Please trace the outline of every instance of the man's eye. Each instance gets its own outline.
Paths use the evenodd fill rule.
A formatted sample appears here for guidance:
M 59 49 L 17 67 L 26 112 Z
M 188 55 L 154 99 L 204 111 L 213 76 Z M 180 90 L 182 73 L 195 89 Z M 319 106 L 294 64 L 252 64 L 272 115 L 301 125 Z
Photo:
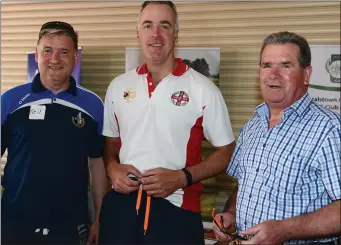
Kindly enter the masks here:
M 287 64 L 283 64 L 282 67 L 284 68 L 288 68 L 291 67 Z
M 166 29 L 166 30 L 170 29 L 169 25 L 164 24 L 166 25 L 161 25 L 160 28 L 162 29 Z
M 270 68 L 272 67 L 268 64 L 263 64 L 262 67 L 263 69 Z
M 44 49 L 43 52 L 47 54 L 53 53 L 52 52 L 52 50 L 48 49 Z
M 67 51 L 62 51 L 62 53 L 60 53 L 64 56 L 66 56 L 70 53 Z
M 150 24 L 146 24 L 142 27 L 145 29 L 150 29 L 152 25 Z

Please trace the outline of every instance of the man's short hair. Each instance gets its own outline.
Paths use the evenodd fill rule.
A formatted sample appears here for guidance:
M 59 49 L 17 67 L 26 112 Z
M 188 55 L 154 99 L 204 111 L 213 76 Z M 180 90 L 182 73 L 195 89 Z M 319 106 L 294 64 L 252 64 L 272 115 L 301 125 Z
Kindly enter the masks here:
M 60 21 L 51 21 L 42 25 L 42 26 L 39 33 L 38 44 L 42 37 L 48 35 L 62 35 L 69 36 L 73 41 L 75 50 L 77 53 L 78 45 L 78 36 L 71 25 L 68 23 Z
M 178 15 L 176 7 L 172 1 L 144 1 L 141 6 L 140 11 L 138 16 L 137 25 L 137 30 L 139 30 L 139 25 L 141 12 L 150 4 L 162 4 L 167 5 L 172 8 L 173 11 L 175 16 L 175 24 L 174 29 L 175 33 L 179 31 L 179 24 Z
M 283 45 L 289 43 L 295 44 L 299 47 L 300 51 L 298 56 L 298 60 L 300 65 L 303 69 L 311 65 L 311 53 L 309 45 L 306 39 L 303 37 L 299 35 L 292 32 L 284 31 L 285 32 L 281 32 L 273 33 L 266 37 L 263 42 L 260 53 L 260 65 L 263 51 L 266 46 L 269 45 Z

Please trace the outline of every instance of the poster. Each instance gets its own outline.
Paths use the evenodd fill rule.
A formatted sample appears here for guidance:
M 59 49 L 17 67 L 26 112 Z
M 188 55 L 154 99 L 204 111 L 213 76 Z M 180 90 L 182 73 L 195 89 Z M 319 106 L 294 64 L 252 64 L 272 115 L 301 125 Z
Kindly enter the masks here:
M 220 48 L 175 48 L 175 57 L 180 58 L 188 65 L 195 70 L 211 79 L 218 87 L 219 82 L 220 64 Z M 144 63 L 142 54 L 140 48 L 126 48 L 126 63 L 125 70 L 126 72 L 135 68 Z
M 341 90 L 340 85 L 340 45 L 311 45 L 312 65 L 312 69 L 313 69 L 309 85 L 308 91 L 314 102 L 322 105 L 326 108 L 336 113 L 340 114 L 340 94 Z
M 27 82 L 31 82 L 34 77 L 38 72 L 38 65 L 36 61 L 35 60 L 35 52 L 29 52 L 28 55 L 27 75 Z M 72 76 L 75 78 L 77 85 L 80 85 L 80 80 L 81 62 L 82 58 L 81 55 L 82 47 L 78 48 L 78 62 L 74 69 L 72 73 Z

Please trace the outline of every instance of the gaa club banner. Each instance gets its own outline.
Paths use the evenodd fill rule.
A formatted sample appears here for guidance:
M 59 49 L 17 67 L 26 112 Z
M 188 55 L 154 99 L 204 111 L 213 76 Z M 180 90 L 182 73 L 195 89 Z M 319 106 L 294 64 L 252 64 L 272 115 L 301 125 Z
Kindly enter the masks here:
M 340 114 L 340 94 L 341 90 L 340 85 L 340 45 L 311 45 L 312 65 L 313 69 L 309 85 L 308 91 L 314 102 L 322 105 L 326 108 L 336 113 Z
M 35 52 L 30 52 L 29 54 L 28 52 L 28 57 L 27 76 L 27 82 L 31 82 L 36 74 L 38 73 L 38 65 L 36 61 L 35 60 Z M 80 85 L 80 80 L 81 62 L 81 55 L 82 47 L 78 48 L 78 62 L 74 68 L 73 73 L 72 71 L 72 76 L 75 78 L 77 85 Z

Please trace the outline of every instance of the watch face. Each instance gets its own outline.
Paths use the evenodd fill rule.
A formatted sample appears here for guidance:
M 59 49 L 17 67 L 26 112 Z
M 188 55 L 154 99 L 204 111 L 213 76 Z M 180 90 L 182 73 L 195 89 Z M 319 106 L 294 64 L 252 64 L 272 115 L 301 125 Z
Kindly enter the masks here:
M 334 78 L 336 78 L 340 79 L 340 60 L 336 60 L 334 61 L 330 64 L 330 65 L 328 70 L 330 75 Z

